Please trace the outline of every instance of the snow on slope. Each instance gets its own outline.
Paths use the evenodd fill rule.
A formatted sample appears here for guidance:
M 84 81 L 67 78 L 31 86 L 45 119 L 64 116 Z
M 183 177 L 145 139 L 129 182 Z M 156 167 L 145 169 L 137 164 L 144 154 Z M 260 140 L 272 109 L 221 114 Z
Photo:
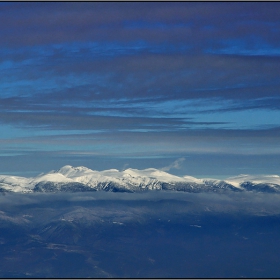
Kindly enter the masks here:
M 116 169 L 113 169 L 101 171 L 94 171 L 85 167 L 73 167 L 69 165 L 67 165 L 55 172 L 57 172 L 64 175 L 65 177 L 72 178 L 76 178 L 84 176 L 98 176 L 118 178 L 119 179 L 124 177 L 139 178 L 147 177 L 160 180 L 160 179 L 166 181 L 184 181 L 184 179 L 183 178 L 172 175 L 163 171 L 152 168 L 150 168 L 142 170 L 132 169 L 130 168 L 123 171 L 120 171 Z
M 278 184 L 280 185 L 280 177 L 277 175 L 251 175 L 241 174 L 241 175 L 233 177 L 228 178 L 227 181 L 233 182 L 237 183 L 250 182 L 257 184 L 267 183 Z
M 280 177 L 277 175 L 251 175 L 241 174 L 241 175 L 233 177 L 228 178 L 226 181 L 228 183 L 238 188 L 242 188 L 242 184 L 249 182 L 250 184 L 257 185 L 262 184 L 260 185 L 265 185 L 277 190 L 280 185 Z
M 4 189 L 16 192 L 32 192 L 37 183 L 46 182 L 50 182 L 55 184 L 80 183 L 95 188 L 100 183 L 108 184 L 112 182 L 129 189 L 130 188 L 135 189 L 140 187 L 144 188 L 148 186 L 149 189 L 157 189 L 161 188 L 160 182 L 169 182 L 173 183 L 178 182 L 188 182 L 193 181 L 194 183 L 197 179 L 190 177 L 187 179 L 172 175 L 163 171 L 152 168 L 141 170 L 133 169 L 129 169 L 122 171 L 115 169 L 101 171 L 97 171 L 84 167 L 74 167 L 67 165 L 57 170 L 31 178 L 18 177 L 14 176 L 6 176 L 4 175 L 0 176 L 0 187 L 4 188 Z
M 30 188 L 29 184 L 30 180 L 29 178 L 14 176 L 0 175 L 0 187 L 4 188 L 6 190 L 16 192 L 32 192 L 32 188 Z
M 120 171 L 116 169 L 112 169 L 103 171 L 94 171 L 85 167 L 79 167 L 65 166 L 56 172 L 63 174 L 67 178 L 77 182 L 82 183 L 94 187 L 100 182 L 113 182 L 122 185 L 125 183 L 129 184 L 131 186 L 144 186 L 151 185 L 155 186 L 157 182 L 183 182 L 186 180 L 184 178 L 178 177 L 162 171 L 152 168 L 142 170 L 132 169 L 131 168 L 123 171 Z

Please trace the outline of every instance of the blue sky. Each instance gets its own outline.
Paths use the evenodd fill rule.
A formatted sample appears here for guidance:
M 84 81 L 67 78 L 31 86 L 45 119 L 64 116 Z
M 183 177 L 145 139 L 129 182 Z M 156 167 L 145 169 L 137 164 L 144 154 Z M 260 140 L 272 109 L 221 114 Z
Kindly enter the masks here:
M 280 148 L 280 2 L 174 2 L 108 2 L 70 2 L 66 3 L 60 2 L 1 2 L 0 7 L 0 130 L 0 173 L 30 176 L 58 168 L 65 164 L 82 165 L 98 170 L 113 168 L 162 168 L 173 174 L 214 177 L 223 177 L 245 173 L 279 174 Z

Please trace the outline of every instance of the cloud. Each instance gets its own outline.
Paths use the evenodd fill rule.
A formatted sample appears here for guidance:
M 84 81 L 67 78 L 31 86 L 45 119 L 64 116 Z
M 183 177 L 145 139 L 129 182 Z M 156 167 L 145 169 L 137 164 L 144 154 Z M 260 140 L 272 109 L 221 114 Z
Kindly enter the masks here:
M 125 163 L 121 169 L 121 171 L 123 171 L 127 169 L 129 165 L 128 163 Z
M 134 103 L 144 101 L 143 105 L 158 101 L 207 99 L 238 100 L 244 101 L 244 104 L 255 98 L 278 97 L 279 83 L 277 74 L 280 70 L 279 58 L 264 58 L 202 54 L 196 55 L 177 53 L 171 53 L 167 50 L 163 53 L 143 53 L 139 50 L 130 55 L 126 50 L 123 55 L 117 54 L 113 56 L 100 55 L 105 47 L 109 52 L 115 48 L 120 49 L 125 49 L 124 45 L 113 46 L 109 44 L 98 46 L 98 52 L 95 56 L 91 46 L 77 45 L 68 49 L 68 45 L 62 46 L 62 50 L 57 54 L 51 54 L 56 51 L 47 46 L 37 53 L 27 53 L 24 61 L 16 62 L 9 68 L 4 62 L 0 81 L 2 82 L 0 88 L 6 96 L 11 98 L 16 96 L 30 97 L 20 101 L 18 105 L 43 107 L 54 106 L 62 102 L 67 107 L 77 103 L 82 107 L 97 107 L 99 101 L 126 100 L 127 108 Z M 156 46 L 148 46 L 149 51 L 155 51 Z
M 213 46 L 217 45 L 219 39 L 241 37 L 250 39 L 249 35 L 254 34 L 274 43 L 278 42 L 273 33 L 274 28 L 279 27 L 279 3 L 147 3 L 79 3 L 11 3 L 1 6 L 1 35 L 6 35 L 3 44 L 11 46 L 24 45 L 52 44 L 61 42 L 109 40 L 116 40 L 125 42 L 137 40 L 156 41 L 161 42 L 169 40 L 191 44 L 199 49 L 212 38 Z M 262 27 L 255 29 L 256 25 Z
M 168 166 L 161 168 L 161 170 L 166 171 L 168 171 L 172 169 L 180 169 L 182 164 L 185 160 L 185 158 L 180 158 L 176 160 Z
M 113 193 L 109 192 L 77 193 L 73 194 L 69 193 L 37 194 L 7 194 L 4 196 L 0 196 L 0 201 L 5 215 L 11 215 L 15 217 L 23 217 L 18 215 L 19 211 L 25 212 L 30 208 L 40 204 L 40 209 L 46 208 L 50 208 L 50 200 L 53 208 L 59 215 L 50 215 L 52 219 L 61 215 L 77 214 L 77 218 L 81 216 L 87 217 L 89 211 L 95 216 L 109 220 L 117 217 L 124 220 L 132 220 L 136 217 L 140 218 L 153 217 L 175 218 L 174 214 L 188 214 L 192 213 L 203 214 L 217 214 L 221 213 L 225 214 L 242 213 L 245 215 L 252 215 L 263 216 L 278 215 L 280 212 L 280 194 L 258 193 L 230 193 L 226 194 L 170 192 L 161 191 L 155 192 L 151 192 L 141 193 Z M 10 211 L 15 205 L 18 209 L 16 214 Z M 142 203 L 131 204 L 130 201 L 138 201 Z M 96 201 L 89 205 L 88 201 Z M 106 204 L 106 208 L 101 206 Z
M 280 47 L 278 36 L 280 25 L 279 3 L 195 3 L 191 2 L 161 3 L 97 3 L 93 2 L 59 3 L 4 3 L 0 5 L 0 75 L 0 107 L 1 139 L 3 154 L 26 151 L 47 151 L 79 154 L 123 154 L 127 156 L 161 156 L 165 153 L 173 159 L 185 157 L 187 153 L 274 153 L 279 154 L 278 112 L 280 107 L 279 97 Z M 176 164 L 170 165 L 165 163 L 161 165 L 176 171 Z M 8 131 L 9 125 L 14 131 Z M 274 136 L 271 127 L 275 127 Z

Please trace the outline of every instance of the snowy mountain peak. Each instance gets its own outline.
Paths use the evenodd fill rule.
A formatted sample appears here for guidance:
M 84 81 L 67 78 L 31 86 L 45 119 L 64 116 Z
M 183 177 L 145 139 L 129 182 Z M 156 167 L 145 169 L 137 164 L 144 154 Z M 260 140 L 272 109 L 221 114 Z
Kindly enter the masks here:
M 65 165 L 57 171 L 55 172 L 58 173 L 59 173 L 67 177 L 69 176 L 78 175 L 82 175 L 89 172 L 92 172 L 92 170 L 88 168 L 83 166 L 75 167 L 74 167 L 70 165 Z
M 184 178 L 173 175 L 168 173 L 164 171 L 153 168 L 150 168 L 142 170 L 134 169 L 130 168 L 123 171 L 124 174 L 127 174 L 133 177 L 143 177 L 154 179 L 161 181 L 170 181 L 174 182 L 179 181 L 184 181 Z

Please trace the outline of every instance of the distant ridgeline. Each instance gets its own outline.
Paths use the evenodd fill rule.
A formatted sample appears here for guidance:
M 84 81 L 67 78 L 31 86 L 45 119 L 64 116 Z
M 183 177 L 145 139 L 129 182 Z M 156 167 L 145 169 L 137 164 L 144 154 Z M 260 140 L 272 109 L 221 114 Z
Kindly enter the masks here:
M 152 190 L 163 191 L 178 191 L 195 193 L 204 192 L 209 192 L 222 193 L 230 191 L 239 192 L 249 191 L 258 192 L 280 193 L 280 177 L 277 175 L 262 175 L 258 176 L 242 175 L 235 177 L 231 177 L 225 180 L 209 179 L 199 179 L 189 176 L 178 177 L 157 169 L 151 168 L 142 170 L 132 169 L 121 171 L 113 169 L 102 171 L 96 171 L 83 167 L 74 167 L 67 165 L 56 171 L 51 171 L 48 173 L 29 178 L 14 176 L 0 175 L 0 192 L 17 192 L 22 193 L 45 192 L 78 192 L 99 191 L 122 192 L 140 192 Z

